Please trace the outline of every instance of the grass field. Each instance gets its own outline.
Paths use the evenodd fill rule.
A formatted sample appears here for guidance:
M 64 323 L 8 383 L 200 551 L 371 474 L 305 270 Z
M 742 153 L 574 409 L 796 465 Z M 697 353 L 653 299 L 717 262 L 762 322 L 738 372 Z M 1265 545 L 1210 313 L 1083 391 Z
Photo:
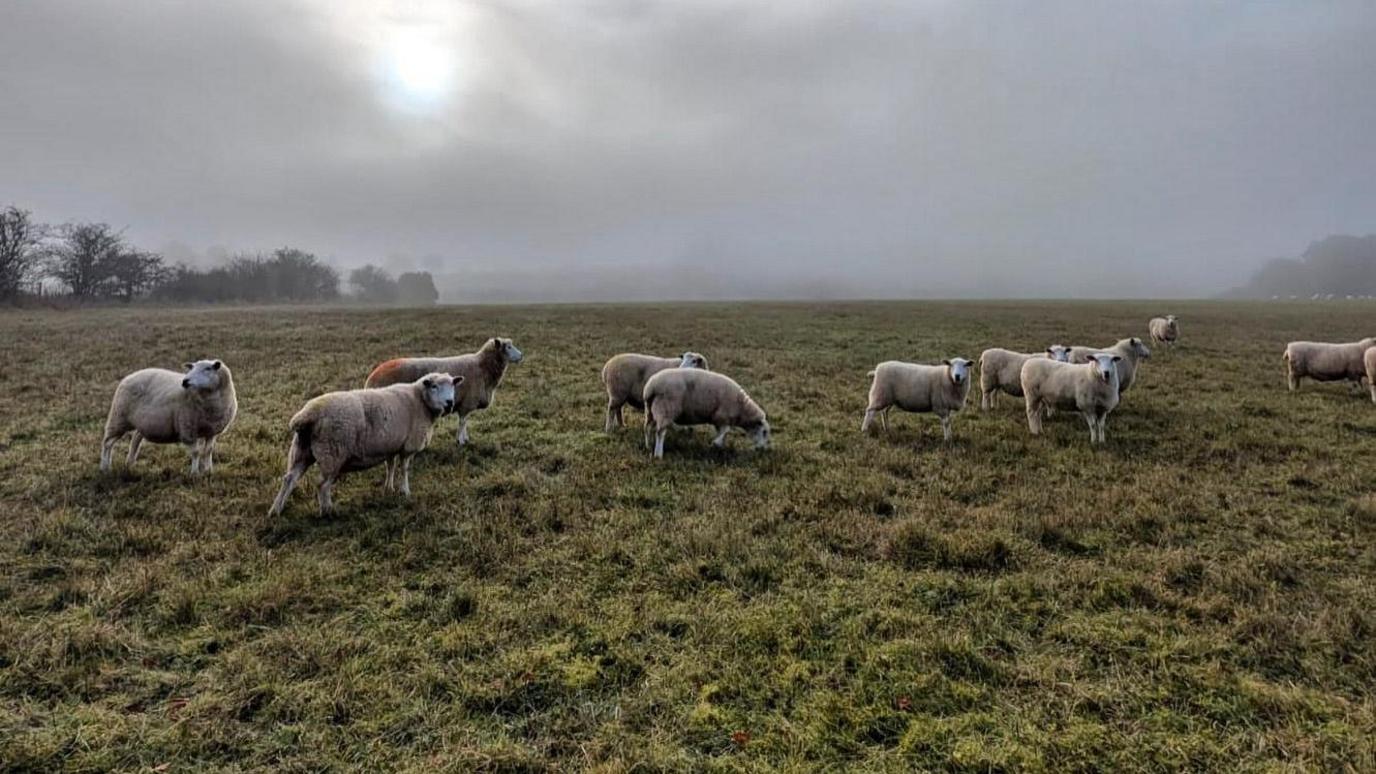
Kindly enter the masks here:
M 1142 303 L 860 303 L 446 308 L 422 311 L 144 310 L 0 313 L 0 769 L 565 770 L 957 769 L 961 770 L 1376 769 L 1376 462 L 1376 405 L 1338 385 L 1285 390 L 1279 353 L 1289 338 L 1351 340 L 1373 332 L 1369 305 Z M 287 419 L 311 395 L 360 385 L 372 364 L 393 355 L 469 351 L 491 335 L 510 335 L 527 356 L 472 425 L 473 446 L 457 450 L 450 418 L 413 467 L 411 503 L 380 491 L 381 468 L 348 477 L 336 491 L 337 516 L 316 517 L 313 476 L 277 520 L 264 516 L 283 472 Z M 882 359 L 976 358 L 982 347 L 1114 342 L 1165 310 L 1181 315 L 1183 346 L 1150 360 L 1108 425 L 1108 444 L 1093 449 L 1079 417 L 1056 417 L 1043 438 L 1029 437 L 1019 400 L 980 415 L 975 395 L 946 447 L 933 416 L 899 415 L 889 437 L 859 435 L 870 367 Z M 725 453 L 708 448 L 708 429 L 671 434 L 665 460 L 654 465 L 639 448 L 639 413 L 619 436 L 603 435 L 599 365 L 616 351 L 674 352 L 696 348 L 748 389 L 771 415 L 775 448 L 756 454 L 738 433 Z M 134 471 L 97 472 L 99 435 L 116 380 L 132 369 L 218 356 L 234 368 L 241 408 L 208 479 L 190 480 L 182 448 L 148 446 Z

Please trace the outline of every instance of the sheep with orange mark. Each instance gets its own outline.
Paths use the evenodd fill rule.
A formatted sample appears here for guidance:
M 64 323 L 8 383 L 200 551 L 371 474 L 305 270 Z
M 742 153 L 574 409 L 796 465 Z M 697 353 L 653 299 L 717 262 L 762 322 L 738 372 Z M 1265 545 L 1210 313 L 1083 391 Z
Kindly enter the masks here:
M 126 464 L 132 466 L 137 458 L 143 441 L 161 444 L 181 443 L 191 448 L 190 474 L 209 473 L 213 467 L 213 453 L 216 440 L 232 423 L 237 413 L 237 400 L 232 376 L 228 367 L 219 360 L 202 360 L 185 364 L 185 373 L 155 368 L 143 369 L 124 377 L 117 386 L 108 415 L 101 447 L 100 469 L 107 472 L 111 468 L 114 444 L 132 430 L 132 438 Z
M 461 418 L 456 441 L 461 446 L 469 442 L 468 426 L 469 416 L 474 412 L 488 408 L 509 364 L 521 363 L 524 354 L 507 338 L 494 337 L 490 339 L 475 353 L 449 357 L 425 357 L 393 359 L 380 364 L 372 370 L 365 383 L 365 387 L 379 387 L 414 381 L 427 373 L 436 372 L 446 373 L 456 378 L 462 377 L 464 388 L 453 411 Z
M 390 385 L 386 387 L 326 393 L 311 400 L 289 421 L 292 438 L 288 453 L 288 469 L 280 489 L 269 511 L 269 516 L 280 514 L 301 476 L 315 463 L 321 468 L 321 483 L 318 491 L 319 511 L 323 515 L 333 511 L 332 488 L 343 473 L 386 464 L 387 473 L 384 485 L 389 491 L 393 488 L 396 471 L 401 470 L 400 491 L 405 496 L 410 496 L 409 471 L 412 458 L 427 446 L 437 419 L 454 409 L 457 389 L 465 380 L 442 373 L 430 373 L 411 383 Z

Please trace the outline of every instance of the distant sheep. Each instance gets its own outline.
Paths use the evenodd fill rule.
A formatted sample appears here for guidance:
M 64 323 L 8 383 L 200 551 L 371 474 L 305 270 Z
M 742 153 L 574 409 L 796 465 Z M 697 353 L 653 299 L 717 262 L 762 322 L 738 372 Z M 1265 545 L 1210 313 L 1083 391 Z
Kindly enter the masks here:
M 601 378 L 608 396 L 604 430 L 610 433 L 614 427 L 625 427 L 621 407 L 628 404 L 638 410 L 644 410 L 643 393 L 644 387 L 649 378 L 660 371 L 672 368 L 693 368 L 708 370 L 707 358 L 690 350 L 675 358 L 666 358 L 648 355 L 629 353 L 615 355 L 606 362 L 601 372 Z
M 1376 402 L 1376 347 L 1370 347 L 1364 353 L 1364 367 L 1373 402 Z
M 1062 345 L 1052 345 L 1041 353 L 1022 353 L 1000 348 L 990 348 L 982 352 L 979 359 L 981 396 L 981 410 L 993 409 L 997 402 L 997 396 L 1000 391 L 1015 397 L 1023 397 L 1020 381 L 1021 366 L 1030 358 L 1048 358 L 1065 362 L 1069 355 L 1069 347 Z
M 952 439 L 951 416 L 963 408 L 970 388 L 969 371 L 971 361 L 960 357 L 942 361 L 942 365 L 924 365 L 893 361 L 882 362 L 868 374 L 872 379 L 867 408 L 862 423 L 861 432 L 867 432 L 875 415 L 879 414 L 883 430 L 888 431 L 887 412 L 894 406 L 909 412 L 934 413 L 940 418 L 944 440 L 948 441 Z
M 190 474 L 209 473 L 213 467 L 213 453 L 216 440 L 232 423 L 237 413 L 237 399 L 230 369 L 219 360 L 202 360 L 185 364 L 186 373 L 154 368 L 144 369 L 124 377 L 117 386 L 107 420 L 102 441 L 100 467 L 102 471 L 110 471 L 114 444 L 127 433 L 133 433 L 126 465 L 133 466 L 144 440 L 160 444 L 181 443 L 191 448 Z
M 1149 322 L 1149 333 L 1153 344 L 1160 344 L 1165 346 L 1169 349 L 1173 348 L 1179 337 L 1179 327 L 1176 315 L 1168 315 L 1164 318 L 1152 318 Z
M 436 420 L 455 409 L 457 388 L 466 379 L 437 372 L 423 376 L 413 383 L 392 385 L 385 387 L 327 393 L 310 400 L 290 421 L 292 440 L 288 453 L 288 469 L 280 489 L 269 511 L 269 516 L 280 514 L 301 476 L 314 464 L 319 464 L 322 477 L 318 493 L 319 509 L 322 516 L 334 510 L 331 492 L 335 483 L 344 472 L 362 470 L 381 464 L 388 465 L 384 487 L 391 491 L 398 466 L 401 472 L 400 491 L 410 497 L 409 470 L 412 458 L 427 446 Z
M 1302 379 L 1307 377 L 1319 382 L 1338 381 L 1351 381 L 1359 386 L 1367 376 L 1364 354 L 1376 344 L 1376 338 L 1369 337 L 1356 342 L 1346 343 L 1331 343 L 1300 341 L 1288 343 L 1282 356 L 1286 363 L 1288 387 L 1291 392 L 1297 390 Z
M 733 426 L 751 434 L 757 448 L 768 448 L 770 440 L 770 427 L 765 412 L 735 381 L 721 374 L 699 369 L 671 368 L 659 372 L 650 377 L 644 388 L 643 397 L 645 408 L 645 444 L 648 449 L 654 436 L 653 458 L 662 459 L 665 436 L 673 425 L 711 424 L 717 432 L 712 444 L 719 448 L 724 447 L 727 433 Z
M 1106 416 L 1118 405 L 1120 396 L 1118 363 L 1124 358 L 1116 353 L 1100 352 L 1091 355 L 1087 363 L 1067 363 L 1045 359 L 1029 359 L 1023 366 L 1021 381 L 1025 397 L 1027 418 L 1030 432 L 1038 436 L 1042 428 L 1042 419 L 1048 408 L 1080 412 L 1089 426 L 1091 443 L 1106 441 Z
M 464 387 L 455 411 L 461 418 L 456 441 L 461 446 L 469 442 L 468 427 L 469 415 L 475 411 L 486 409 L 490 404 L 509 364 L 521 363 L 524 354 L 514 346 L 511 339 L 494 337 L 490 339 L 475 353 L 448 357 L 400 358 L 380 363 L 370 374 L 365 383 L 366 388 L 413 382 L 428 373 L 443 372 L 456 378 L 463 377 Z
M 1103 348 L 1081 347 L 1072 347 L 1070 351 L 1069 362 L 1075 364 L 1089 363 L 1095 354 L 1102 352 L 1117 355 L 1121 358 L 1116 361 L 1119 378 L 1119 388 L 1120 394 L 1127 391 L 1135 382 L 1135 375 L 1141 362 L 1151 357 L 1151 351 L 1140 338 L 1132 337 L 1119 341 L 1111 347 Z

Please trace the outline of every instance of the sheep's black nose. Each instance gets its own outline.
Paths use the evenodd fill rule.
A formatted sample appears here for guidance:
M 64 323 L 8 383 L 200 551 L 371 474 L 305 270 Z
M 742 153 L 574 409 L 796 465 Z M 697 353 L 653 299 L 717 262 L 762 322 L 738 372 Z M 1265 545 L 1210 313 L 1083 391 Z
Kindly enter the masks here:
M 181 383 L 183 388 L 185 389 L 190 387 L 190 384 L 189 379 L 183 379 Z
M 454 400 L 445 400 L 445 406 L 446 410 L 452 410 L 454 406 Z

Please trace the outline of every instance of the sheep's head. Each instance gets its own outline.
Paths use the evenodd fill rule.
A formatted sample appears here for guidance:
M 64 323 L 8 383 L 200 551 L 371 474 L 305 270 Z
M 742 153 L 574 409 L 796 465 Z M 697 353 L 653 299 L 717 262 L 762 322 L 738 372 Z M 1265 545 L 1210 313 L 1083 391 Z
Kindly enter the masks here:
M 195 362 L 183 364 L 186 372 L 181 384 L 184 389 L 195 390 L 202 392 L 212 392 L 219 389 L 227 372 L 221 360 L 200 360 Z
M 690 351 L 682 353 L 679 368 L 691 368 L 695 369 L 708 370 L 708 363 L 705 357 L 695 352 Z
M 944 360 L 941 362 L 947 366 L 948 375 L 952 382 L 957 385 L 968 383 L 970 366 L 972 361 L 960 357 Z
M 510 338 L 494 337 L 485 345 L 485 349 L 489 349 L 498 352 L 500 356 L 505 362 L 512 363 L 520 363 L 523 358 L 523 353 L 515 346 Z
M 1069 362 L 1070 356 L 1070 346 L 1056 344 L 1048 347 L 1046 351 L 1049 358 L 1061 362 Z
M 1091 355 L 1090 364 L 1097 377 L 1106 382 L 1117 383 L 1118 375 L 1116 364 L 1124 359 L 1120 355 L 1104 352 L 1099 352 Z
M 745 428 L 752 438 L 757 449 L 762 449 L 769 448 L 770 444 L 771 434 L 770 426 L 767 420 L 763 418 L 756 424 Z
M 464 380 L 463 376 L 453 377 L 448 374 L 436 372 L 427 375 L 420 380 L 422 399 L 428 409 L 435 415 L 440 416 L 452 412 L 456 403 L 457 390 Z
M 1151 354 L 1150 350 L 1140 338 L 1134 337 L 1130 339 L 1130 347 L 1133 353 L 1140 359 L 1146 359 L 1150 358 Z

